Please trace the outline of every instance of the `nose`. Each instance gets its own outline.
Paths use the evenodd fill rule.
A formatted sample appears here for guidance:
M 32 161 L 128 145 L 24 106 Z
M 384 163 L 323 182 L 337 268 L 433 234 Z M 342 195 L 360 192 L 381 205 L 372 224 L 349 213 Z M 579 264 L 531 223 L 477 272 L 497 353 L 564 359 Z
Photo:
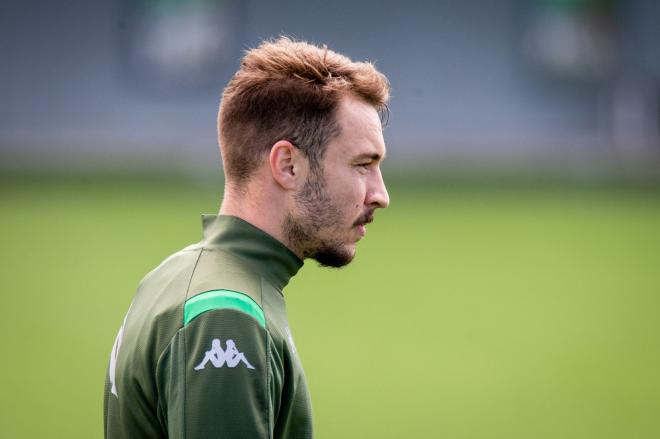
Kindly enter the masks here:
M 377 208 L 384 208 L 388 207 L 389 203 L 389 196 L 379 167 L 373 175 L 374 175 L 368 192 L 366 201 L 368 205 Z

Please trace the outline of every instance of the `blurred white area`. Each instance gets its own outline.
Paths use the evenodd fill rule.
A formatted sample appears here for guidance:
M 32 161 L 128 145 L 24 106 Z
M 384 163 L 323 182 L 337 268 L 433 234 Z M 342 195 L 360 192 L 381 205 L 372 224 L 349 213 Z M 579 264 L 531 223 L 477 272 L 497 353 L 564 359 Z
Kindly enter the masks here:
M 231 17 L 223 16 L 223 10 L 215 7 L 207 2 L 182 2 L 173 7 L 166 3 L 161 7 L 153 7 L 144 12 L 135 29 L 132 46 L 137 58 L 168 79 L 169 86 L 193 85 L 207 78 L 219 62 L 227 62 L 235 44 L 235 27 Z
M 611 76 L 615 67 L 616 57 L 615 31 L 606 18 L 584 14 L 579 14 L 561 9 L 551 9 L 538 12 L 531 24 L 526 48 L 528 56 L 559 75 L 572 76 L 579 78 L 604 77 Z

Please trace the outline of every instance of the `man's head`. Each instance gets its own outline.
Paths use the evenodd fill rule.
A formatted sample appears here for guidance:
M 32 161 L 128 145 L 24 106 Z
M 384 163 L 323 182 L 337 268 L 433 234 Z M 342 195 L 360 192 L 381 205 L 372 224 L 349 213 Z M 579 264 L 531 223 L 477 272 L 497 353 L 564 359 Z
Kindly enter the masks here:
M 325 265 L 340 266 L 347 264 L 355 254 L 355 242 L 365 234 L 364 225 L 371 221 L 375 208 L 386 207 L 389 202 L 379 167 L 385 151 L 379 112 L 384 112 L 389 98 L 389 86 L 386 78 L 369 63 L 355 62 L 340 54 L 307 43 L 281 38 L 273 42 L 267 42 L 247 52 L 239 69 L 224 91 L 218 119 L 220 141 L 227 186 L 240 193 L 255 180 L 268 179 L 278 189 L 280 214 L 279 237 L 302 258 L 311 257 Z M 263 188 L 263 181 L 256 186 Z

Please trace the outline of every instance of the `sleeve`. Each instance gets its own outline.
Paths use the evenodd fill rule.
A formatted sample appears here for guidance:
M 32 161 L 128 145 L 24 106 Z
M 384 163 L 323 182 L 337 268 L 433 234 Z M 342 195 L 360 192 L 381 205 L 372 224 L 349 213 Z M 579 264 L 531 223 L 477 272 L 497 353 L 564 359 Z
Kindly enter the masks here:
M 282 374 L 275 370 L 278 362 L 271 359 L 272 340 L 265 327 L 265 323 L 250 313 L 235 309 L 222 308 L 207 310 L 190 320 L 175 335 L 170 344 L 159 360 L 156 374 L 159 385 L 159 414 L 170 438 L 271 438 L 274 424 L 273 413 L 277 413 L 281 388 L 275 383 Z

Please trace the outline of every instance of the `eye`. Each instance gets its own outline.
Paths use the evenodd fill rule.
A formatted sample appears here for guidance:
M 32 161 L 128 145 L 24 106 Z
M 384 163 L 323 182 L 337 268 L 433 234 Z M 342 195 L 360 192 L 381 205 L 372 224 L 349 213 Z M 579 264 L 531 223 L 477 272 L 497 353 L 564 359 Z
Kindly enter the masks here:
M 358 169 L 361 172 L 365 173 L 369 170 L 370 164 L 371 163 L 361 163 L 355 165 Z

